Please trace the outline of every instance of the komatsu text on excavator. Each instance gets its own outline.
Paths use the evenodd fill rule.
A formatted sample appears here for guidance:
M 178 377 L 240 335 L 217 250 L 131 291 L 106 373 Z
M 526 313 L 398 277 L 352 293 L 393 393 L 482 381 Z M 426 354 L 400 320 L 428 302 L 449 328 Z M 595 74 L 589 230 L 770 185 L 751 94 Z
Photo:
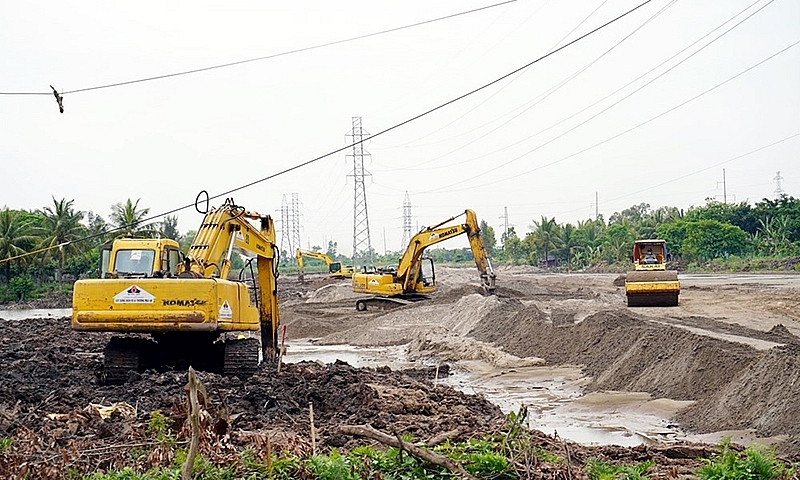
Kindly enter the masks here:
M 627 303 L 629 307 L 647 306 L 677 306 L 680 289 L 680 283 L 677 276 L 677 272 L 673 270 L 666 270 L 666 264 L 668 256 L 665 240 L 653 239 L 651 240 L 637 240 L 634 244 L 632 257 L 634 270 L 627 273 L 625 284 Z
M 299 278 L 300 282 L 304 282 L 304 258 L 309 258 L 323 261 L 327 265 L 329 273 L 329 278 L 351 278 L 354 273 L 354 267 L 350 265 L 348 266 L 342 266 L 341 262 L 335 261 L 328 255 L 320 252 L 312 251 L 303 251 L 299 249 L 296 249 L 296 257 L 299 273 Z
M 182 258 L 177 241 L 165 239 L 118 239 L 103 249 L 101 259 L 101 278 L 80 280 L 74 285 L 72 324 L 74 330 L 115 333 L 104 350 L 104 379 L 108 384 L 127 381 L 130 373 L 166 365 L 181 369 L 191 365 L 197 368 L 245 377 L 254 373 L 264 359 L 274 358 L 277 352 L 277 333 L 279 322 L 277 291 L 278 250 L 275 244 L 275 231 L 272 218 L 247 211 L 229 199 L 219 208 L 208 210 L 186 256 Z M 228 280 L 234 246 L 257 258 L 255 269 L 249 260 L 236 280 Z M 257 220 L 261 224 L 256 229 L 248 220 Z
M 353 277 L 353 292 L 372 294 L 373 296 L 356 300 L 356 308 L 360 311 L 367 310 L 369 305 L 388 307 L 408 304 L 414 301 L 426 298 L 426 294 L 436 291 L 436 281 L 433 260 L 423 256 L 424 250 L 432 245 L 466 233 L 474 259 L 479 271 L 483 290 L 487 293 L 493 293 L 495 289 L 495 275 L 475 214 L 472 210 L 466 210 L 463 214 L 457 215 L 434 226 L 425 228 L 413 237 L 401 258 L 397 268 L 378 269 L 375 273 L 355 273 Z M 444 226 L 462 215 L 466 216 L 465 222 L 449 226 Z

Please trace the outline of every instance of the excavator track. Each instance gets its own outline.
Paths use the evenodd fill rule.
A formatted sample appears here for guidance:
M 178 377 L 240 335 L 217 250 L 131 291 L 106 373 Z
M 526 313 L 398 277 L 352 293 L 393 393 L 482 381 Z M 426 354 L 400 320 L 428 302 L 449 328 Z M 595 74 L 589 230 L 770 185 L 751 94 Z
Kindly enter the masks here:
M 225 347 L 223 363 L 223 374 L 227 376 L 237 376 L 241 378 L 249 377 L 258 371 L 261 345 L 258 340 L 254 338 L 247 338 L 243 339 L 234 339 L 225 341 Z
M 146 339 L 113 337 L 104 349 L 104 366 L 102 376 L 103 383 L 108 384 L 120 384 L 124 383 L 128 380 L 131 373 L 138 373 L 140 365 L 140 358 L 143 357 L 147 349 L 149 343 Z

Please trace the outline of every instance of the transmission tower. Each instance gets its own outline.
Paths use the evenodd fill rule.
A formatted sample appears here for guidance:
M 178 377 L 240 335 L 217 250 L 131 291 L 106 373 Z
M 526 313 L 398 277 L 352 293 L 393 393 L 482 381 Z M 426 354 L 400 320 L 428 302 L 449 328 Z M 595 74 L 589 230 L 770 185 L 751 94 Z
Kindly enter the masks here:
M 282 198 L 280 211 L 281 217 L 281 235 L 280 252 L 289 252 L 289 258 L 293 258 L 294 249 L 292 247 L 292 240 L 290 235 L 289 212 L 289 207 L 285 193 Z
M 300 204 L 297 193 L 292 193 L 290 210 L 289 211 L 292 243 L 293 247 L 289 255 L 294 255 L 294 250 L 302 248 L 300 237 L 300 231 L 301 227 L 300 222 L 300 216 L 301 216 L 299 208 Z
M 403 203 L 403 235 L 402 242 L 400 248 L 401 252 L 408 244 L 410 242 L 413 235 L 412 229 L 411 214 L 411 204 L 409 196 L 408 191 L 406 191 Z
M 353 247 L 353 262 L 357 265 L 357 257 L 367 258 L 370 264 L 373 263 L 373 255 L 371 243 L 364 177 L 371 175 L 364 169 L 364 157 L 369 158 L 370 154 L 364 150 L 363 137 L 370 134 L 362 129 L 361 117 L 352 117 L 352 131 L 347 135 L 353 145 L 352 153 L 345 155 L 353 158 L 354 200 Z
M 508 209 L 506 205 L 504 208 L 504 215 L 503 215 L 498 218 L 503 219 L 504 223 L 504 232 L 502 238 L 506 241 L 508 237 L 509 226 L 508 215 Z
M 783 189 L 782 190 L 781 182 L 784 178 L 780 175 L 780 171 L 776 171 L 776 175 L 773 179 L 776 185 L 776 188 L 774 192 L 776 198 L 779 198 L 785 193 Z

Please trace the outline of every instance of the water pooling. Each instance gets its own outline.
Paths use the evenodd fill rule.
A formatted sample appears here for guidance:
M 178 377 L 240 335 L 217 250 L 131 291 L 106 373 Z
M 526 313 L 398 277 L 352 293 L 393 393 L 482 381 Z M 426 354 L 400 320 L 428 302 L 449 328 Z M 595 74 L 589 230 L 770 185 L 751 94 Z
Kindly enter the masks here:
M 55 319 L 67 317 L 71 317 L 72 313 L 72 308 L 63 308 L 61 309 L 31 309 L 9 310 L 0 310 L 0 319 L 9 320 L 38 319 L 45 319 L 50 318 Z
M 468 394 L 480 394 L 500 407 L 504 413 L 518 411 L 523 404 L 527 406 L 530 427 L 545 433 L 588 445 L 600 445 L 609 444 L 631 446 L 658 441 L 662 442 L 685 438 L 681 431 L 667 420 L 678 410 L 689 403 L 662 399 L 654 400 L 644 393 L 613 392 L 584 394 L 584 387 L 588 380 L 577 367 L 530 366 L 515 368 L 494 368 L 482 362 L 462 361 L 454 365 L 449 376 L 436 381 Z M 374 367 L 387 366 L 395 370 L 423 366 L 408 360 L 404 346 L 378 347 L 358 347 L 350 345 L 316 345 L 310 340 L 290 341 L 283 361 L 290 363 L 305 361 L 320 361 L 328 364 L 340 360 L 356 367 Z

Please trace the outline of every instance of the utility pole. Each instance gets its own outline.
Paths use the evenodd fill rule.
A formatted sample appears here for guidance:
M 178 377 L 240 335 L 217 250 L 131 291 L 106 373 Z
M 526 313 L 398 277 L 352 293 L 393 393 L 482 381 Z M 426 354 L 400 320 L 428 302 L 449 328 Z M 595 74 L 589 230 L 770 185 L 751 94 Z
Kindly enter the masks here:
M 727 196 L 726 175 L 724 167 L 722 170 L 723 172 L 723 180 L 722 182 L 717 182 L 717 186 L 718 188 L 720 183 L 723 185 L 723 203 L 727 204 Z
M 596 222 L 599 216 L 599 195 L 597 191 L 595 193 L 595 201 L 594 203 L 590 203 L 590 210 L 592 206 L 594 206 L 595 214 L 595 220 Z
M 365 151 L 363 144 L 364 135 L 370 134 L 362 129 L 361 117 L 352 117 L 352 131 L 347 136 L 351 138 L 352 152 L 346 155 L 353 158 L 354 201 L 353 244 L 353 261 L 356 266 L 358 256 L 365 256 L 371 265 L 373 261 L 365 187 L 364 178 L 370 175 L 364 168 L 364 158 L 371 155 Z
M 783 189 L 782 190 L 781 182 L 784 178 L 780 175 L 780 171 L 776 171 L 776 175 L 773 179 L 776 185 L 776 188 L 774 192 L 776 198 L 779 198 L 785 193 Z
M 717 187 L 718 189 L 720 183 L 722 184 L 723 188 L 723 203 L 727 205 L 727 188 L 726 173 L 724 167 L 723 169 L 723 181 L 719 182 L 717 182 Z M 734 204 L 736 201 L 736 195 L 732 194 Z

